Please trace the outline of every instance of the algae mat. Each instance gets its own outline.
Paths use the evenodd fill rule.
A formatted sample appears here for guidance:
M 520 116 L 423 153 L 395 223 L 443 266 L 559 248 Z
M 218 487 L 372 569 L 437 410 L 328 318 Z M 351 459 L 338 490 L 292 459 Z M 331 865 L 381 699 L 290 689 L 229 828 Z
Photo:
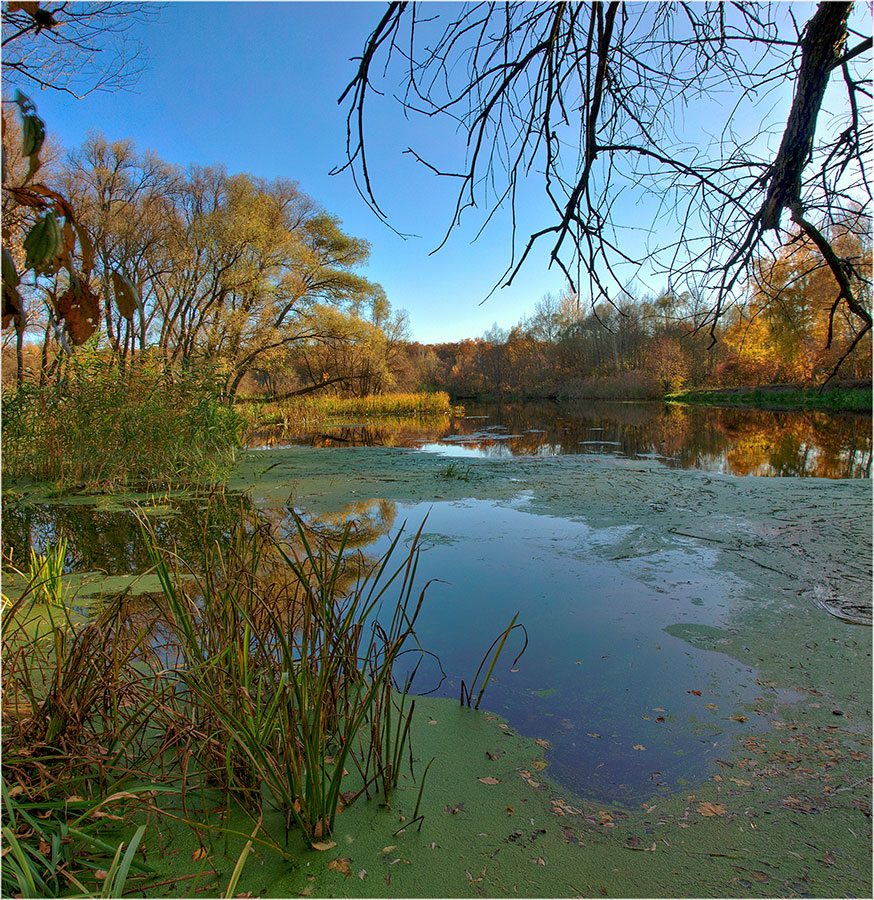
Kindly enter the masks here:
M 567 560 L 596 560 L 622 579 L 674 601 L 685 593 L 689 612 L 660 630 L 694 652 L 728 660 L 754 681 L 755 693 L 730 710 L 708 711 L 726 720 L 718 749 L 687 783 L 618 804 L 568 790 L 568 773 L 554 763 L 553 733 L 518 734 L 517 723 L 461 710 L 449 700 L 420 699 L 414 736 L 418 772 L 434 757 L 422 797 L 423 827 L 393 835 L 414 808 L 418 785 L 404 786 L 390 810 L 364 804 L 338 817 L 337 847 L 324 855 L 298 848 L 282 872 L 266 857 L 247 862 L 240 888 L 262 895 L 437 896 L 871 896 L 871 629 L 839 618 L 871 616 L 871 486 L 865 481 L 741 478 L 666 469 L 642 462 L 574 457 L 471 460 L 461 471 L 437 457 L 406 450 L 289 450 L 247 454 L 230 486 L 250 490 L 257 504 L 280 519 L 289 504 L 319 516 L 358 514 L 392 528 L 420 503 L 447 504 L 461 510 L 485 502 L 534 517 L 578 524 L 580 537 L 561 547 Z M 435 551 L 450 553 L 459 537 L 428 523 L 428 537 Z M 706 708 L 707 687 L 675 687 Z M 690 568 L 717 590 L 690 592 Z M 694 727 L 686 715 L 673 728 Z

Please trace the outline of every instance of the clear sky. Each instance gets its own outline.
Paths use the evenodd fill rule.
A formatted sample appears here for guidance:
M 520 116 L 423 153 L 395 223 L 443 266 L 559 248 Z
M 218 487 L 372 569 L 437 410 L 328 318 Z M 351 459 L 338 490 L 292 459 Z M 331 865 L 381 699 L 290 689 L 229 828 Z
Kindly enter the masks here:
M 421 235 L 403 240 L 381 223 L 360 198 L 348 173 L 329 177 L 329 170 L 345 161 L 345 111 L 336 102 L 357 68 L 350 58 L 357 55 L 386 8 L 382 2 L 169 2 L 156 21 L 137 27 L 150 59 L 134 91 L 93 93 L 80 100 L 53 91 L 29 92 L 49 130 L 67 149 L 80 145 L 89 131 L 102 131 L 110 140 L 132 138 L 139 150 L 151 149 L 169 163 L 224 164 L 229 172 L 247 172 L 266 178 L 281 176 L 297 180 L 302 189 L 342 221 L 345 231 L 372 243 L 371 264 L 362 274 L 384 286 L 392 306 L 409 311 L 413 339 L 429 343 L 479 336 L 495 322 L 511 326 L 547 292 L 557 293 L 565 284 L 560 272 L 546 270 L 545 253 L 533 259 L 510 289 L 503 289 L 481 304 L 508 263 L 508 230 L 499 225 L 471 244 L 476 228 L 457 233 L 437 255 L 428 256 L 444 236 L 452 210 L 452 183 L 429 176 L 402 149 L 424 145 L 417 124 L 403 119 L 393 101 L 373 104 L 371 124 L 377 193 L 397 230 Z M 431 121 L 427 140 L 456 141 L 454 133 Z M 530 206 L 535 218 L 542 188 L 532 178 Z
M 430 257 L 451 221 L 457 182 L 430 174 L 402 151 L 410 145 L 450 167 L 464 158 L 464 144 L 446 119 L 404 118 L 400 105 L 389 96 L 368 100 L 369 157 L 376 194 L 395 229 L 416 235 L 404 240 L 380 222 L 358 194 L 348 172 L 332 177 L 328 172 L 345 161 L 346 109 L 336 102 L 356 70 L 355 57 L 387 8 L 382 2 L 167 2 L 155 21 L 137 25 L 136 36 L 143 42 L 149 61 L 133 91 L 95 92 L 80 100 L 54 91 L 29 91 L 48 129 L 67 149 L 78 146 L 90 131 L 101 131 L 110 140 L 132 138 L 139 150 L 153 150 L 166 161 L 184 166 L 223 164 L 230 173 L 245 172 L 268 179 L 280 176 L 296 180 L 304 191 L 342 221 L 345 231 L 372 243 L 371 262 L 364 275 L 383 285 L 393 308 L 408 310 L 413 340 L 435 342 L 480 336 L 495 322 L 507 328 L 529 313 L 544 294 L 561 292 L 566 282 L 559 270 L 547 268 L 547 244 L 537 247 L 511 287 L 499 290 L 483 303 L 510 260 L 509 217 L 499 217 L 474 243 L 483 210 L 469 211 L 441 251 Z M 520 237 L 554 222 L 543 193 L 542 175 L 535 173 L 521 186 L 517 206 Z M 694 144 L 696 128 L 703 140 L 718 132 L 733 98 L 711 96 L 691 102 L 685 114 L 686 139 Z M 784 81 L 775 78 L 774 91 L 761 98 L 761 114 L 771 116 L 771 133 L 758 139 L 775 145 L 764 153 L 770 157 L 779 142 L 795 79 L 789 70 Z M 801 23 L 806 22 L 815 5 L 800 2 L 779 4 L 786 17 L 793 11 Z M 754 135 L 760 132 L 757 114 L 734 123 Z M 644 241 L 634 234 L 635 206 L 622 241 Z M 447 14 L 455 4 L 439 3 L 434 8 Z M 831 86 L 824 110 L 839 87 Z M 653 283 L 647 288 L 655 292 L 664 285 Z

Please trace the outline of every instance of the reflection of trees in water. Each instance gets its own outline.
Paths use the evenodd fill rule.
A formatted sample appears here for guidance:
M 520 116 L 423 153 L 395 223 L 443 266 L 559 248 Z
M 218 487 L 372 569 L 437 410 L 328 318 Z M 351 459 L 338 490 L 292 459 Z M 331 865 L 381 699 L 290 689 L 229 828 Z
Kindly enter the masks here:
M 849 478 L 870 477 L 872 445 L 870 417 L 855 415 L 835 416 L 820 412 L 780 413 L 725 411 L 722 427 L 730 438 L 730 449 L 727 455 L 733 472 L 740 475 L 757 473 L 787 476 L 845 477 Z
M 3 511 L 2 528 L 4 552 L 14 566 L 26 569 L 31 547 L 42 553 L 47 545 L 66 537 L 68 547 L 66 565 L 68 570 L 88 571 L 98 570 L 110 575 L 140 573 L 152 566 L 148 550 L 133 508 L 108 511 L 91 505 L 7 503 Z M 180 558 L 196 568 L 210 548 L 217 547 L 226 552 L 236 527 L 242 522 L 248 527 L 268 526 L 272 534 L 289 549 L 297 545 L 298 537 L 290 507 L 255 510 L 246 496 L 216 495 L 207 502 L 202 499 L 176 499 L 169 514 L 150 516 L 158 546 L 175 552 Z M 358 501 L 337 512 L 320 517 L 307 517 L 305 524 L 312 541 L 337 544 L 347 521 L 352 523 L 346 545 L 347 553 L 365 548 L 390 531 L 397 517 L 397 506 L 393 501 L 374 499 Z M 278 552 L 265 554 L 262 563 L 265 573 L 272 573 L 277 585 L 287 574 L 287 566 Z M 351 579 L 370 561 L 363 555 L 355 566 L 348 566 Z
M 435 440 L 446 432 L 448 417 L 407 417 L 383 420 L 371 424 L 335 426 L 324 425 L 314 432 L 313 429 L 299 430 L 290 429 L 279 426 L 260 429 L 251 433 L 248 442 L 250 447 L 270 448 L 290 444 L 301 444 L 320 448 L 329 447 L 408 446 L 422 440 Z
M 14 565 L 20 568 L 27 565 L 30 547 L 42 553 L 46 546 L 66 537 L 68 543 L 67 568 L 101 570 L 111 575 L 143 571 L 150 566 L 147 549 L 132 506 L 126 509 L 108 510 L 92 505 L 61 503 L 16 503 L 6 501 L 3 508 L 2 529 L 4 552 Z M 159 547 L 176 548 L 185 557 L 200 553 L 203 546 L 226 543 L 234 524 L 252 507 L 248 498 L 237 495 L 216 494 L 209 498 L 179 499 L 173 501 L 170 515 L 156 515 L 151 517 Z
M 525 401 L 500 404 L 467 403 L 464 416 L 448 421 L 406 419 L 369 425 L 325 429 L 318 434 L 296 435 L 297 440 L 315 447 L 412 446 L 448 440 L 485 457 L 590 453 L 659 458 L 672 467 L 720 470 L 736 474 L 816 475 L 822 477 L 869 477 L 872 451 L 869 416 L 835 415 L 819 412 L 786 412 L 611 401 L 578 401 L 559 404 Z M 294 433 L 260 431 L 252 441 L 266 447 L 296 439 Z
M 493 441 L 493 446 L 504 445 L 504 452 L 538 454 L 545 446 L 562 453 L 599 452 L 617 453 L 626 456 L 658 456 L 677 467 L 719 469 L 740 475 L 750 474 L 809 475 L 823 477 L 870 477 L 872 446 L 870 417 L 855 415 L 836 415 L 820 412 L 778 412 L 759 410 L 629 403 L 603 401 L 559 405 L 530 403 L 468 407 L 469 416 L 488 415 L 488 419 L 474 418 L 453 420 L 452 435 L 481 435 L 485 427 L 502 426 L 512 437 L 505 441 Z

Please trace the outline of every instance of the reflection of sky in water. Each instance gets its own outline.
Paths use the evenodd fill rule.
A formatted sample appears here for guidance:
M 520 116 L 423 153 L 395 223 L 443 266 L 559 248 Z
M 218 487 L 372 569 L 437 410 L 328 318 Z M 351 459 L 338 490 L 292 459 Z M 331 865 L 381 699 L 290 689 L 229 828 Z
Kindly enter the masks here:
M 452 541 L 426 539 L 417 574 L 418 583 L 441 579 L 429 587 L 416 630 L 422 646 L 438 655 L 448 676 L 436 693 L 457 699 L 462 677 L 469 682 L 488 646 L 518 610 L 531 640 L 515 674 L 508 670 L 522 643 L 517 633 L 509 640 L 481 706 L 503 715 L 523 733 L 551 741 L 550 774 L 571 788 L 590 796 L 634 802 L 654 794 L 660 786 L 675 789 L 685 780 L 712 773 L 715 759 L 727 755 L 733 736 L 757 723 L 728 721 L 763 688 L 755 686 L 755 671 L 720 653 L 664 632 L 670 625 L 720 626 L 729 610 L 732 580 L 712 575 L 713 552 L 690 547 L 632 561 L 623 568 L 598 556 L 598 550 L 622 538 L 622 528 L 614 536 L 568 520 L 533 515 L 484 500 L 403 507 L 398 516 L 414 531 L 427 513 L 426 533 L 451 536 Z M 437 668 L 426 659 L 417 676 L 416 691 L 428 691 L 439 679 Z M 719 631 L 716 641 L 733 639 Z

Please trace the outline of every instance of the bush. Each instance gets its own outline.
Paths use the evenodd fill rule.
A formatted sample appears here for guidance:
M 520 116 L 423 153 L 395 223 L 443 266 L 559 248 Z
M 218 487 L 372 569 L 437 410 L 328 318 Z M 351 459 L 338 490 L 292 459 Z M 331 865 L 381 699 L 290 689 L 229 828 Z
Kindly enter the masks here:
M 122 371 L 112 359 L 98 351 L 82 349 L 69 361 L 63 378 L 48 386 L 25 384 L 4 394 L 2 406 L 3 465 L 6 476 L 24 476 L 60 482 L 64 485 L 85 484 L 90 486 L 161 485 L 177 482 L 220 480 L 240 441 L 243 422 L 236 412 L 220 404 L 217 384 L 208 372 L 192 368 L 182 372 L 170 370 L 160 359 L 144 355 Z

